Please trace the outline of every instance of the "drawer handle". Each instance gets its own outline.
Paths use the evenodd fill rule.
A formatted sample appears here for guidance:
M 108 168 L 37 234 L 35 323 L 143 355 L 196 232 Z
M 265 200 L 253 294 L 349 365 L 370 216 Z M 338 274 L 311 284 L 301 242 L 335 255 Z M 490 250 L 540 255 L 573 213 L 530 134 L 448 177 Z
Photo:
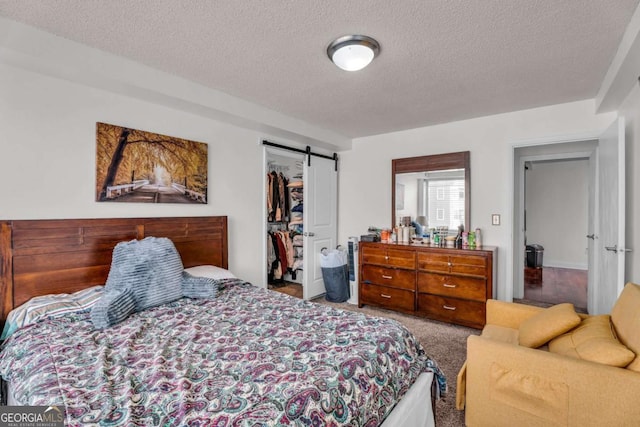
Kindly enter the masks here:
M 453 264 L 450 262 L 448 262 L 448 266 L 451 267 Z
M 456 285 L 446 284 L 447 283 L 443 284 L 444 287 L 449 288 L 456 288 Z
M 379 295 L 383 298 L 391 299 L 391 296 L 389 295 L 383 294 L 381 294 Z
M 389 256 L 387 255 L 385 256 L 385 260 L 389 261 L 387 260 L 389 260 Z
M 394 277 L 386 275 L 382 275 L 382 278 L 385 279 L 391 279 Z
M 456 309 L 456 307 L 453 307 L 445 305 L 442 307 L 447 310 L 455 311 Z

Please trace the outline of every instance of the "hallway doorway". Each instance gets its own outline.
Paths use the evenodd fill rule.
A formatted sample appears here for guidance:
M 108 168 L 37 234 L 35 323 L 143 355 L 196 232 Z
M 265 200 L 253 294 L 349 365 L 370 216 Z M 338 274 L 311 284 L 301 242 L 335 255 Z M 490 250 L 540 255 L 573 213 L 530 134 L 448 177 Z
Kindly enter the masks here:
M 588 231 L 589 193 L 589 159 L 581 154 L 568 157 L 566 153 L 523 156 L 524 164 L 524 233 L 526 253 L 524 281 L 524 300 L 548 303 L 572 302 L 576 308 L 587 312 L 587 289 L 589 262 L 587 237 Z

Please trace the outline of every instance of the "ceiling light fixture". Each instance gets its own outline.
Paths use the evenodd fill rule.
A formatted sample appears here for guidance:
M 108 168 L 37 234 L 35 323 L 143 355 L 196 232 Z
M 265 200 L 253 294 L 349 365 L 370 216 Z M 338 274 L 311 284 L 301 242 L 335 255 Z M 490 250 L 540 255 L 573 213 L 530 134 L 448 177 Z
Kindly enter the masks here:
M 334 64 L 340 68 L 347 71 L 357 71 L 366 67 L 380 52 L 380 45 L 376 40 L 370 37 L 362 35 L 346 35 L 335 40 L 327 47 L 327 54 Z

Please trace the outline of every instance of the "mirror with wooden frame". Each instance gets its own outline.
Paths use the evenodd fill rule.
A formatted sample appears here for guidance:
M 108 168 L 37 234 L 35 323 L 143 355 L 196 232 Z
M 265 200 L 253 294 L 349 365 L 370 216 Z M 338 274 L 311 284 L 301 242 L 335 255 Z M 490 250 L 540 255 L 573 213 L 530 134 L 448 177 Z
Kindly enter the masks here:
M 470 151 L 406 158 L 392 159 L 392 227 L 396 226 L 403 222 L 417 223 L 423 230 L 441 227 L 457 231 L 459 225 L 464 224 L 465 230 L 469 230 L 470 214 Z

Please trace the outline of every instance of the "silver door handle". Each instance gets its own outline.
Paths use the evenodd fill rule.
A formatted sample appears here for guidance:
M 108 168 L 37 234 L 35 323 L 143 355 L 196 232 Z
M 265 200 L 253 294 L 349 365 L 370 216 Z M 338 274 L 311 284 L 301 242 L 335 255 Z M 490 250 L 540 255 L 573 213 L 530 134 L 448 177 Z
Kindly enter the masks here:
M 315 233 L 311 232 L 305 232 L 304 231 L 303 236 L 307 237 L 311 237 L 315 236 Z
M 626 248 L 618 248 L 617 245 L 615 245 L 613 246 L 606 247 L 604 248 L 608 251 L 617 252 L 623 253 L 624 252 L 632 252 L 632 249 Z
M 595 234 L 590 234 L 588 235 L 585 236 L 590 239 L 595 240 Z

